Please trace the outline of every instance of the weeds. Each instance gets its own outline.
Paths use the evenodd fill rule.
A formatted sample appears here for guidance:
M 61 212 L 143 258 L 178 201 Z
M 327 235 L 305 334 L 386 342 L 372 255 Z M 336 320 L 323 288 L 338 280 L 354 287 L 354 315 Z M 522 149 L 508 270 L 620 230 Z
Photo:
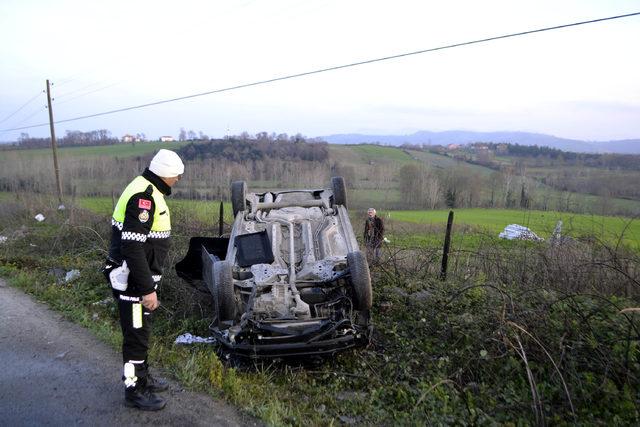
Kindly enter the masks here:
M 167 269 L 160 294 L 163 307 L 157 316 L 151 359 L 179 379 L 184 386 L 222 397 L 273 425 L 332 424 L 351 422 L 366 424 L 555 424 L 580 423 L 636 424 L 640 422 L 638 394 L 640 387 L 640 262 L 638 253 L 593 239 L 567 241 L 557 246 L 519 242 L 498 242 L 469 229 L 464 236 L 475 240 L 469 247 L 454 238 L 448 281 L 439 280 L 441 245 L 386 247 L 382 263 L 372 266 L 374 289 L 373 321 L 375 328 L 370 347 L 338 354 L 328 362 L 315 367 L 278 363 L 232 364 L 219 358 L 210 346 L 179 347 L 172 344 L 176 336 L 186 331 L 206 336 L 211 316 L 211 296 L 178 280 L 172 267 Z M 24 200 L 3 202 L 0 212 L 3 233 L 11 238 L 0 247 L 0 275 L 8 276 L 13 284 L 38 297 L 118 348 L 120 337 L 114 303 L 108 301 L 111 292 L 99 272 L 110 234 L 108 218 L 70 207 L 64 214 L 43 199 L 42 205 Z M 215 231 L 214 222 L 203 224 L 187 211 L 180 213 L 170 258 L 172 266 L 186 251 L 189 237 L 199 230 Z M 80 269 L 81 278 L 61 285 L 47 272 L 53 268 Z M 47 221 L 38 225 L 32 218 L 33 211 L 48 206 Z M 428 239 L 436 243 L 442 230 L 434 228 Z

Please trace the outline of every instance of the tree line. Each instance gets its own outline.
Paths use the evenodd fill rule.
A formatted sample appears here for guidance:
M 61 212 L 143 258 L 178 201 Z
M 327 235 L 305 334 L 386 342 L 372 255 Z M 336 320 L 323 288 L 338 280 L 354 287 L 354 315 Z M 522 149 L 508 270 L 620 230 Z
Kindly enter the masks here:
M 292 140 L 273 140 L 269 138 L 247 138 L 233 137 L 228 139 L 216 140 L 210 140 L 205 142 L 191 143 L 179 149 L 178 154 L 186 161 L 213 159 L 217 159 L 235 162 L 260 161 L 267 159 L 296 160 L 318 162 L 325 162 L 329 156 L 328 144 L 324 142 L 308 142 L 303 138 Z
M 86 146 L 109 145 L 119 143 L 118 139 L 112 136 L 111 132 L 106 129 L 99 129 L 86 132 L 75 130 L 66 130 L 64 136 L 56 139 L 57 145 L 62 146 Z M 43 148 L 47 148 L 51 146 L 51 137 L 42 138 L 36 137 L 32 137 L 27 133 L 22 132 L 17 142 L 17 147 L 26 149 Z M 13 144 L 10 148 L 17 148 Z

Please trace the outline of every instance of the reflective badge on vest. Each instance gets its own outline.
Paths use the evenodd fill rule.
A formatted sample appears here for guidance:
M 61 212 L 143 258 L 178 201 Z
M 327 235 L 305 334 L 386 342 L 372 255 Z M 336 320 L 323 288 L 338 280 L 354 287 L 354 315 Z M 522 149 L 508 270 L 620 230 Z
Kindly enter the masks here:
M 151 209 L 151 205 L 152 205 L 150 200 L 143 199 L 139 199 L 138 207 L 142 209 L 147 209 L 147 210 Z
M 149 213 L 147 210 L 143 210 L 138 216 L 138 219 L 141 221 L 139 222 L 146 223 L 149 219 Z

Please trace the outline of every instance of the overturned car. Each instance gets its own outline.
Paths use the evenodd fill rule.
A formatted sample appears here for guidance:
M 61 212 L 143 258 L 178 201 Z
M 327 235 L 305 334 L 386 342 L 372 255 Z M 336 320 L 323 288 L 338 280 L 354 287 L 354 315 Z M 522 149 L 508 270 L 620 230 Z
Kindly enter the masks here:
M 369 313 L 372 303 L 372 292 L 369 268 L 365 255 L 360 251 L 348 216 L 345 183 L 341 177 L 333 177 L 330 189 L 293 190 L 250 193 L 244 181 L 233 182 L 231 186 L 232 207 L 235 218 L 229 238 L 196 237 L 191 239 L 189 253 L 176 267 L 179 275 L 187 280 L 202 279 L 213 296 L 216 318 L 211 327 L 212 333 L 224 349 L 234 354 L 257 358 L 331 354 L 337 351 L 368 343 L 369 336 Z

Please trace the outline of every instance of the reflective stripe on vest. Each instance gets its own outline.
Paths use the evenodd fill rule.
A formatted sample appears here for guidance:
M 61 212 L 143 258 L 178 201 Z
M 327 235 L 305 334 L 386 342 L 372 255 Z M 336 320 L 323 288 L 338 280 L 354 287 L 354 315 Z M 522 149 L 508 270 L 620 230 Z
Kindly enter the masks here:
M 163 195 L 152 183 L 142 176 L 138 176 L 125 188 L 116 205 L 113 215 L 113 219 L 112 223 L 121 230 L 124 220 L 128 201 L 135 194 L 145 192 L 149 185 L 153 187 L 152 197 L 155 207 L 154 218 L 149 237 L 158 238 L 169 237 L 169 231 L 171 230 L 169 210 Z

